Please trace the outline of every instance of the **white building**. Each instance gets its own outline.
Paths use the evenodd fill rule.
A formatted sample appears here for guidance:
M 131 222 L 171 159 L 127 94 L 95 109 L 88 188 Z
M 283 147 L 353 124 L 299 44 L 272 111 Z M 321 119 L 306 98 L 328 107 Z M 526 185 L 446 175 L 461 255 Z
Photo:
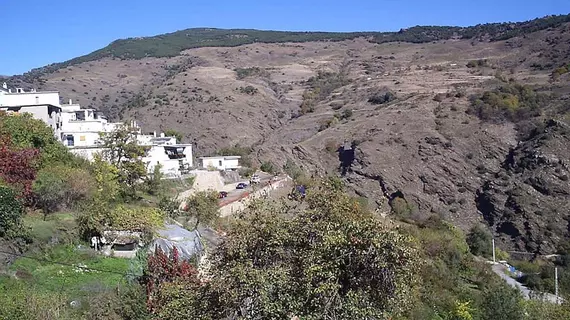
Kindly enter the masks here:
M 100 133 L 110 132 L 116 129 L 122 123 L 109 123 L 104 115 L 94 109 L 82 109 L 79 104 L 73 104 L 70 99 L 69 104 L 61 106 L 62 110 L 62 118 L 63 122 L 62 131 L 62 142 L 69 147 L 92 147 L 100 145 Z
M 7 84 L 3 82 L 0 92 L 0 107 L 11 106 L 36 105 L 47 105 L 60 106 L 60 101 L 59 92 L 55 91 L 46 91 L 38 92 L 34 89 L 27 92 L 22 88 L 8 89 Z
M 42 92 L 37 92 L 33 89 L 26 93 L 21 87 L 14 90 L 8 89 L 5 82 L 0 88 L 0 111 L 18 114 L 27 113 L 31 114 L 33 118 L 38 119 L 43 121 L 52 128 L 57 139 L 61 139 L 61 130 L 63 122 L 61 115 L 61 110 L 59 102 L 59 93 L 54 91 Z
M 124 123 L 110 123 L 103 114 L 94 109 L 84 109 L 78 104 L 73 104 L 70 99 L 69 104 L 61 105 L 58 91 L 37 92 L 33 90 L 26 92 L 20 88 L 14 90 L 8 89 L 5 82 L 0 88 L 0 111 L 19 113 L 30 113 L 34 118 L 42 120 L 52 128 L 56 137 L 75 154 L 89 160 L 93 160 L 95 154 L 105 151 L 101 144 L 101 135 L 113 131 Z M 142 160 L 147 164 L 147 170 L 151 173 L 159 162 L 162 167 L 161 172 L 169 177 L 178 176 L 188 171 L 193 166 L 192 145 L 188 144 L 179 144 L 175 137 L 166 137 L 162 134 L 143 135 L 136 121 L 132 121 L 131 125 L 139 130 L 136 139 L 138 144 L 145 147 L 147 151 Z
M 169 145 L 166 144 L 162 145 L 152 145 L 142 160 L 146 163 L 148 172 L 152 172 L 157 164 L 161 164 L 161 172 L 168 177 L 175 177 L 188 172 L 193 167 L 192 144 L 175 144 Z
M 240 168 L 239 162 L 240 156 L 214 156 L 212 157 L 202 157 L 198 158 L 199 160 L 200 167 L 205 168 L 215 168 L 222 171 L 231 170 L 236 170 Z

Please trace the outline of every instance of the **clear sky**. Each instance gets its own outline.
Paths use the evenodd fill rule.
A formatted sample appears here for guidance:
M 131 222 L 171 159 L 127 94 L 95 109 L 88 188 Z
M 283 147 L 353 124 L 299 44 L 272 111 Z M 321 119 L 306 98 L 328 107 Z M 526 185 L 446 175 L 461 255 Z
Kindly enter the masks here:
M 119 38 L 154 35 L 194 27 L 241 28 L 304 31 L 392 31 L 416 25 L 453 25 L 464 26 L 490 22 L 521 21 L 552 14 L 570 14 L 570 0 L 344 0 L 255 0 L 161 0 L 0 0 L 0 22 L 2 38 L 0 42 L 0 75 L 20 74 L 32 68 L 63 61 L 94 51 Z

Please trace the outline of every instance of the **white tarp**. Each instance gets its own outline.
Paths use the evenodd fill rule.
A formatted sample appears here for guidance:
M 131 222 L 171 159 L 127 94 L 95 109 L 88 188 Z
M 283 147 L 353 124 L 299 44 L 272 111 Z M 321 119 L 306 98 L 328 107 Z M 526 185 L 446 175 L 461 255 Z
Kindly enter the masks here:
M 153 254 L 158 246 L 165 253 L 170 254 L 175 246 L 176 247 L 180 258 L 186 260 L 190 259 L 194 257 L 199 260 L 204 250 L 200 234 L 197 230 L 191 231 L 174 224 L 167 224 L 164 228 L 158 231 L 158 236 L 154 239 L 149 247 L 149 251 Z

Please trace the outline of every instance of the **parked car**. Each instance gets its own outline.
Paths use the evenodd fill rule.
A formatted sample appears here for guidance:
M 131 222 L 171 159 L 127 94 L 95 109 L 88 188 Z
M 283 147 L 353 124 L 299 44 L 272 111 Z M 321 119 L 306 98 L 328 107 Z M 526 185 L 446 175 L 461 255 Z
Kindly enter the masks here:
M 247 183 L 238 183 L 236 187 L 236 189 L 243 189 L 247 188 Z
M 261 182 L 261 180 L 259 176 L 255 174 L 251 176 L 250 183 L 252 184 L 256 184 Z
M 228 192 L 224 191 L 220 191 L 219 193 L 219 197 L 220 199 L 224 198 L 228 196 Z

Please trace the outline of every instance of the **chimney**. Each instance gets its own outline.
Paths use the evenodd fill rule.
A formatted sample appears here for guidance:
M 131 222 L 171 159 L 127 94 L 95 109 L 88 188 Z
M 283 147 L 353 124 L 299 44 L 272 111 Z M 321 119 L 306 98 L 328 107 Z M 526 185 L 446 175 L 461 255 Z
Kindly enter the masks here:
M 12 89 L 8 89 L 8 93 L 12 93 Z
M 69 99 L 69 105 L 73 104 L 72 103 L 72 99 Z
M 156 131 L 153 131 L 153 137 L 155 137 L 156 139 L 157 135 Z
M 163 138 L 165 137 L 165 135 L 163 131 L 161 134 L 160 132 L 160 137 Z

